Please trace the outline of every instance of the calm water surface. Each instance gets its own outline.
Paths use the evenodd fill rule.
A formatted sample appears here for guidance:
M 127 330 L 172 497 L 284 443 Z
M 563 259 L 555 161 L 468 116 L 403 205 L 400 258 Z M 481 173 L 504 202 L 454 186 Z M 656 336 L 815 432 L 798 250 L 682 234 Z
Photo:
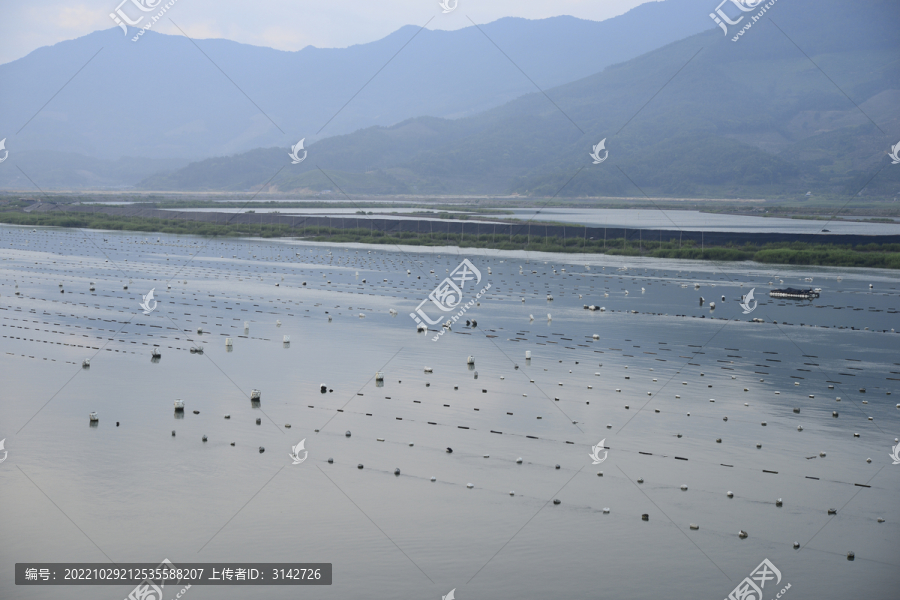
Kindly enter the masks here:
M 0 360 L 5 389 L 0 404 L 0 436 L 10 454 L 0 467 L 1 598 L 124 598 L 132 587 L 15 587 L 15 561 L 135 562 L 187 561 L 332 562 L 334 585 L 300 591 L 308 598 L 440 598 L 455 588 L 457 598 L 724 598 L 767 557 L 782 573 L 782 583 L 766 599 L 790 582 L 787 598 L 893 598 L 900 583 L 900 467 L 889 457 L 900 431 L 900 328 L 897 274 L 878 270 L 792 267 L 513 252 L 324 245 L 290 241 L 218 240 L 161 235 L 4 227 L 0 229 Z M 458 322 L 435 342 L 436 329 L 418 334 L 409 314 L 466 257 L 492 287 L 464 316 L 478 320 L 477 328 Z M 291 587 L 240 588 L 193 586 L 185 598 L 297 598 Z M 815 301 L 769 299 L 768 289 L 787 285 L 823 288 Z M 305 438 L 309 459 L 293 466 L 289 449 Z M 152 287 L 159 305 L 146 317 L 138 305 Z M 604 463 L 592 465 L 591 448 L 602 441 L 609 452 Z M 739 300 L 753 288 L 758 306 L 745 316 Z M 176 397 L 187 403 L 183 417 L 172 411 Z M 262 391 L 259 406 L 248 400 L 252 389 Z M 154 345 L 163 353 L 158 363 L 149 358 Z M 89 412 L 99 413 L 99 425 L 89 426 Z

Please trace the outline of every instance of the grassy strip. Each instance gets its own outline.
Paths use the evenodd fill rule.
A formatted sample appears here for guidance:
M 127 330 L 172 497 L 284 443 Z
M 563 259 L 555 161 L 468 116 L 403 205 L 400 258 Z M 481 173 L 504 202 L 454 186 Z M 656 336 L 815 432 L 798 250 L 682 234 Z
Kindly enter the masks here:
M 900 269 L 900 244 L 869 244 L 865 245 L 811 244 L 801 242 L 733 245 L 698 248 L 693 241 L 681 243 L 674 239 L 667 241 L 640 241 L 617 239 L 591 240 L 575 237 L 566 238 L 500 234 L 459 234 L 406 232 L 388 233 L 362 228 L 344 229 L 328 227 L 291 228 L 288 224 L 220 224 L 186 220 L 113 216 L 100 213 L 26 213 L 0 210 L 0 222 L 28 226 L 47 226 L 208 236 L 301 237 L 313 241 L 394 245 L 447 246 L 564 253 L 588 253 L 702 260 L 731 261 L 751 260 L 762 263 Z

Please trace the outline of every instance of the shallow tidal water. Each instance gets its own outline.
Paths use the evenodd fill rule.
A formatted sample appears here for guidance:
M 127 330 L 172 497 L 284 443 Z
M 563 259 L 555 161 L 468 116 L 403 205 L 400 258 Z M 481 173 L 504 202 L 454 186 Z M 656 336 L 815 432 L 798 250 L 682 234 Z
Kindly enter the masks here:
M 89 231 L 0 227 L 0 435 L 9 457 L 0 464 L 0 598 L 125 598 L 133 586 L 16 587 L 13 572 L 15 562 L 331 562 L 334 585 L 308 588 L 192 586 L 185 598 L 441 598 L 454 588 L 456 599 L 725 597 L 766 558 L 781 571 L 782 581 L 765 585 L 765 597 L 810 598 L 894 598 L 900 582 L 900 468 L 889 456 L 900 432 L 899 274 L 879 270 L 720 263 L 441 248 L 405 248 Z M 437 324 L 418 334 L 410 314 L 467 257 L 482 276 L 462 289 L 465 302 L 489 282 L 491 288 L 436 342 Z M 768 289 L 786 287 L 822 287 L 821 297 L 808 302 L 769 298 Z M 304 438 L 308 459 L 294 466 L 288 453 Z M 146 316 L 138 305 L 152 287 L 159 306 Z M 753 288 L 759 306 L 745 315 L 739 300 Z M 602 443 L 604 462 L 593 465 L 592 447 Z M 184 415 L 174 413 L 173 400 L 185 400 Z M 166 586 L 167 600 L 182 588 Z

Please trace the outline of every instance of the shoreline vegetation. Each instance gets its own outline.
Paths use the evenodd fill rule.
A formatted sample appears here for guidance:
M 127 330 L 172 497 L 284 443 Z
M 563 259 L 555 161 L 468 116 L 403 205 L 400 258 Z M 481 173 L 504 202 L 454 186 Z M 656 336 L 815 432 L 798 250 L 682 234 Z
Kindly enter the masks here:
M 293 228 L 285 224 L 222 224 L 183 220 L 116 216 L 99 213 L 26 213 L 15 211 L 1 211 L 0 218 L 1 223 L 26 226 L 49 226 L 103 230 L 207 236 L 212 237 L 257 237 L 268 238 L 287 237 L 317 242 L 423 246 L 457 246 L 461 248 L 480 248 L 561 253 L 584 253 L 718 261 L 753 261 L 766 264 L 779 264 L 900 269 L 900 243 L 855 245 L 795 242 L 780 242 L 757 244 L 705 246 L 701 248 L 693 241 L 680 242 L 676 239 L 665 241 L 612 239 L 600 240 L 517 234 L 512 235 L 419 233 L 413 232 L 386 232 L 360 228 L 345 229 L 319 226 Z

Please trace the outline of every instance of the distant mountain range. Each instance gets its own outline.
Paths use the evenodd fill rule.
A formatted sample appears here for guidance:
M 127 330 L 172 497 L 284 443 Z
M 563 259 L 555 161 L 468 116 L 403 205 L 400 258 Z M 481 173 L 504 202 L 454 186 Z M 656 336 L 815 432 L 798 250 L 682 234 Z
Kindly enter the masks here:
M 543 91 L 539 91 L 476 27 L 448 33 L 403 29 L 378 42 L 341 50 L 305 49 L 298 53 L 285 53 L 218 40 L 198 42 L 226 72 L 241 72 L 240 84 L 279 126 L 290 123 L 283 137 L 245 97 L 246 107 L 233 99 L 239 92 L 214 69 L 200 69 L 200 52 L 184 53 L 188 39 L 146 35 L 128 52 L 166 58 L 166 68 L 151 68 L 147 79 L 158 84 L 145 89 L 139 77 L 110 78 L 101 89 L 122 98 L 144 107 L 153 118 L 123 118 L 101 93 L 69 88 L 84 79 L 80 74 L 8 147 L 58 122 L 59 136 L 71 140 L 79 128 L 94 140 L 117 138 L 109 147 L 152 149 L 181 164 L 145 163 L 136 187 L 146 190 L 308 191 L 329 190 L 351 194 L 517 194 L 537 196 L 683 196 L 745 197 L 814 193 L 896 196 L 900 193 L 900 170 L 886 155 L 900 139 L 900 4 L 892 0 L 781 0 L 754 23 L 750 12 L 725 35 L 708 16 L 715 8 L 703 0 L 670 0 L 647 4 L 609 21 L 594 23 L 565 17 L 536 21 L 506 18 L 481 28 Z M 308 132 L 324 124 L 364 81 L 411 37 L 413 41 L 316 136 Z M 93 120 L 84 121 L 52 111 L 70 92 L 83 105 Z M 287 150 L 304 136 L 307 159 L 292 165 Z M 609 158 L 596 165 L 588 154 L 602 139 Z M 152 95 L 149 102 L 139 102 L 126 81 Z M 124 164 L 103 163 L 104 172 L 125 174 Z M 0 187 L 7 173 L 22 177 L 6 163 L 0 169 Z M 64 169 L 49 169 L 55 181 L 66 180 Z M 296 90 L 289 102 L 272 90 Z M 190 152 L 166 154 L 167 143 Z M 355 70 L 356 79 L 349 85 L 341 73 Z M 182 157 L 216 156 L 185 164 Z M 36 183 L 43 176 L 39 162 L 33 168 Z M 289 74 L 308 73 L 301 83 Z M 77 150 L 70 142 L 56 149 Z
M 811 191 L 836 194 L 900 195 L 900 166 L 891 165 L 887 153 L 900 139 L 900 42 L 895 24 L 900 22 L 900 4 L 890 0 L 795 0 L 776 4 L 736 42 L 718 28 L 699 33 L 579 80 L 522 97 L 479 114 L 453 120 L 420 116 L 389 127 L 377 126 L 307 144 L 308 158 L 299 165 L 291 165 L 285 147 L 254 150 L 240 155 L 199 161 L 174 172 L 150 177 L 139 184 L 143 189 L 228 190 L 311 190 L 339 188 L 346 193 L 514 193 L 543 196 L 663 195 L 748 197 Z M 596 166 L 587 153 L 603 138 L 610 158 Z
M 648 3 L 612 19 L 597 23 L 565 16 L 538 20 L 510 18 L 453 31 L 431 30 L 408 24 L 379 41 L 344 48 L 322 49 L 310 46 L 293 53 L 217 39 L 196 40 L 149 31 L 135 43 L 117 27 L 40 49 L 0 67 L 0 138 L 6 137 L 10 152 L 55 150 L 114 160 L 124 157 L 203 159 L 268 146 L 289 146 L 306 137 L 307 142 L 376 125 L 389 126 L 413 117 L 430 116 L 451 119 L 478 113 L 535 90 L 535 84 L 545 89 L 575 80 L 713 26 L 703 7 L 709 0 L 668 0 Z

